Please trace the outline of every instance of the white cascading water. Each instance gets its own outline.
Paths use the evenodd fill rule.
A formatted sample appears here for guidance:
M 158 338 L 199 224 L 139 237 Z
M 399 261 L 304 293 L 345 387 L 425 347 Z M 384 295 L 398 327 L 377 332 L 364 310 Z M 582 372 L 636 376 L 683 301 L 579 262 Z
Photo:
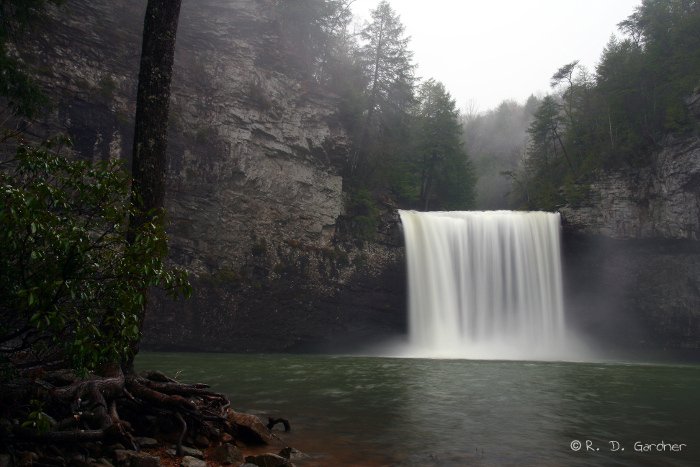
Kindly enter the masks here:
M 409 353 L 415 356 L 451 358 L 518 359 L 561 359 L 565 347 L 562 281 L 560 250 L 560 217 L 558 213 L 501 211 L 433 212 L 400 211 L 405 240 L 408 266 L 409 320 Z

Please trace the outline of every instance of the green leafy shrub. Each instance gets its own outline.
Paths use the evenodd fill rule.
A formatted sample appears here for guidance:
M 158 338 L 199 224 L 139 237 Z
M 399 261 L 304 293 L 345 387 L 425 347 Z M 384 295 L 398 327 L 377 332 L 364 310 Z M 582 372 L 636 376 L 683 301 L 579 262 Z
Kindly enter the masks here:
M 374 239 L 378 228 L 380 212 L 370 191 L 365 189 L 358 189 L 350 194 L 347 203 L 347 211 L 351 232 L 355 238 L 361 241 L 368 241 Z
M 0 348 L 5 355 L 13 355 L 36 362 L 58 359 L 80 372 L 92 370 L 107 362 L 124 361 L 140 334 L 140 323 L 149 287 L 159 286 L 174 293 L 189 293 L 189 286 L 185 272 L 165 267 L 167 244 L 161 221 L 148 222 L 138 229 L 132 243 L 127 242 L 128 218 L 136 211 L 129 198 L 129 177 L 117 162 L 93 164 L 67 159 L 59 154 L 60 140 L 37 146 L 20 143 L 14 156 L 0 158 Z

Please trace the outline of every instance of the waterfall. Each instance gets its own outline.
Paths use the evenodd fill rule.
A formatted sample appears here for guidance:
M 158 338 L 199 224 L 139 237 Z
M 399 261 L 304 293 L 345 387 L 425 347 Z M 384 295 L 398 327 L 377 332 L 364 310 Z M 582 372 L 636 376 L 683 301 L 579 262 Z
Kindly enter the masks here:
M 533 358 L 556 359 L 564 345 L 564 323 L 560 243 L 560 217 L 558 213 L 497 211 L 487 212 L 428 212 L 400 211 L 405 240 L 408 268 L 409 328 L 410 349 L 414 355 L 433 357 L 526 359 Z

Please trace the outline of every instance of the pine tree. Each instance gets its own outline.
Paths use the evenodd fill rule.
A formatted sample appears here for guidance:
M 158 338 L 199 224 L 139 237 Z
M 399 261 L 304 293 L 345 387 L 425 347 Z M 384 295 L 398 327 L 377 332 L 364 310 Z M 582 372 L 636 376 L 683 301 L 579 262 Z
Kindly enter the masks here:
M 362 32 L 361 36 L 366 42 L 361 51 L 363 67 L 370 78 L 369 85 L 369 112 L 373 114 L 388 110 L 392 107 L 400 108 L 410 102 L 413 90 L 414 78 L 413 73 L 415 67 L 412 62 L 412 53 L 408 48 L 409 38 L 404 35 L 404 27 L 396 13 L 387 1 L 382 1 L 371 13 L 372 20 Z
M 404 27 L 398 15 L 386 1 L 382 1 L 371 13 L 371 20 L 361 33 L 361 37 L 365 42 L 359 53 L 359 60 L 367 78 L 368 84 L 366 94 L 367 107 L 363 120 L 359 137 L 359 146 L 350 168 L 352 173 L 361 165 L 366 165 L 370 152 L 377 156 L 386 145 L 387 140 L 379 141 L 379 137 L 386 136 L 395 140 L 402 140 L 401 132 L 408 127 L 408 116 L 413 100 L 415 78 L 414 71 L 415 66 L 412 62 L 412 53 L 408 48 L 409 38 L 404 35 Z
M 427 210 L 432 208 L 449 209 L 467 209 L 473 203 L 475 179 L 471 163 L 462 145 L 462 130 L 455 102 L 441 83 L 431 79 L 422 84 L 420 88 L 417 120 L 419 129 L 418 156 L 418 163 L 420 179 L 420 204 L 422 209 Z
M 535 113 L 533 122 L 528 130 L 530 140 L 527 150 L 527 156 L 525 167 L 527 178 L 530 182 L 529 193 L 529 198 L 533 203 L 532 207 L 547 209 L 554 209 L 561 201 L 558 192 L 566 167 L 565 148 L 562 137 L 565 130 L 561 107 L 553 96 L 546 96 Z

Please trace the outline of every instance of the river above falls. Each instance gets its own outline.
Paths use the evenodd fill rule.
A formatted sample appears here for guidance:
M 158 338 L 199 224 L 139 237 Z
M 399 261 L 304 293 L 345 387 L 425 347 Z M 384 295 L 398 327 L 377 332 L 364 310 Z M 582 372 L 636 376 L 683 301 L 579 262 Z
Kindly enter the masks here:
M 137 368 L 161 370 L 186 382 L 205 382 L 230 396 L 234 410 L 265 416 L 283 417 L 291 420 L 291 433 L 278 432 L 285 442 L 313 456 L 297 465 L 377 466 L 382 465 L 428 466 L 573 465 L 700 465 L 700 408 L 697 397 L 700 386 L 700 366 L 591 363 L 484 361 L 302 355 L 273 355 L 143 353 L 138 356 Z

